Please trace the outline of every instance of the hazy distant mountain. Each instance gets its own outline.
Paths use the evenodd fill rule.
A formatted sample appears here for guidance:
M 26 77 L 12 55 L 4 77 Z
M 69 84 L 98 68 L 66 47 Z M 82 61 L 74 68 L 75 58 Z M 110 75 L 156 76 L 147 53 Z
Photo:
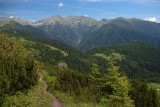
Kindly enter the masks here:
M 66 22 L 64 18 L 58 15 L 57 16 L 53 16 L 49 18 L 43 19 L 38 21 L 33 24 L 34 26 L 38 26 L 49 25 L 55 25 L 56 23 L 60 23 L 64 25 L 65 23 L 66 25 Z
M 7 31 L 12 32 L 14 32 L 15 34 L 16 31 L 23 32 L 21 35 L 23 35 L 24 32 L 27 33 L 30 35 L 40 37 L 48 37 L 48 35 L 41 30 L 30 25 L 23 25 L 13 20 L 9 20 L 11 21 L 8 21 L 8 23 L 3 25 L 2 30 L 9 32 Z
M 64 18 L 60 16 L 52 16 L 52 17 L 41 20 L 38 21 L 33 23 L 33 22 L 26 21 L 18 18 L 0 18 L 0 24 L 2 24 L 6 23 L 10 21 L 16 22 L 22 25 L 22 27 L 13 26 L 18 30 L 24 30 L 31 33 L 34 33 L 40 32 L 42 33 L 37 35 L 44 35 L 47 37 L 52 38 L 57 40 L 68 44 L 73 47 L 75 47 L 79 49 L 84 51 L 95 47 L 109 45 L 118 44 L 122 44 L 127 43 L 131 41 L 138 40 L 157 45 L 160 45 L 160 24 L 158 23 L 151 22 L 133 18 L 129 19 L 124 18 L 120 17 L 112 20 L 103 19 L 99 21 L 96 20 L 88 17 L 80 16 L 71 16 Z
M 134 40 L 144 41 L 145 42 L 157 45 L 160 45 L 160 25 L 159 23 L 149 22 L 138 19 L 134 19 L 116 18 L 118 19 L 111 20 L 107 23 L 98 28 L 96 31 L 91 34 L 93 36 L 87 41 L 83 41 L 79 44 L 78 48 L 82 50 L 87 50 L 95 47 L 109 45 L 118 44 L 122 44 L 127 43 Z
M 14 21 L 22 25 L 32 25 L 33 22 L 24 20 L 16 17 L 8 17 L 10 18 L 6 17 L 0 17 L 0 24 L 3 25 L 10 22 L 10 21 Z
M 38 21 L 33 24 L 35 27 L 40 29 L 46 33 L 50 38 L 54 38 L 55 39 L 66 43 L 74 47 L 75 47 L 81 42 L 84 37 L 89 35 L 89 32 L 91 32 L 96 29 L 97 29 L 98 25 L 96 24 L 98 24 L 96 20 L 91 18 L 80 16 L 71 16 L 64 18 L 60 16 L 54 16 L 52 17 Z
M 71 25 L 72 25 L 73 28 L 77 28 L 83 25 L 90 27 L 95 26 L 96 26 L 98 21 L 94 19 L 88 17 L 80 16 L 69 16 L 65 18 L 67 22 Z
M 103 19 L 98 22 L 99 26 L 101 26 L 109 23 L 111 20 L 107 19 Z
M 66 20 L 67 22 L 72 28 L 77 35 L 78 36 L 78 40 L 76 44 L 76 48 L 79 44 L 80 43 L 85 40 L 88 40 L 90 37 L 92 32 L 96 30 L 98 27 L 98 21 L 94 19 L 88 17 L 80 16 L 68 16 L 70 17 L 66 17 Z

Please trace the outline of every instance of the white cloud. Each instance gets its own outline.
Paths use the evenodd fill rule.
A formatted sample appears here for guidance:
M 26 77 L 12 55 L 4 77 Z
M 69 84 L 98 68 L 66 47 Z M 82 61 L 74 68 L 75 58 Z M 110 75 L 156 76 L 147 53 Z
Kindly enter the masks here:
M 9 18 L 14 18 L 14 16 L 10 16 Z
M 83 16 L 88 17 L 88 15 L 86 14 Z
M 58 4 L 58 7 L 63 7 L 64 5 L 62 2 Z
M 142 20 L 144 20 L 153 22 L 157 22 L 157 18 L 155 17 L 147 17 Z

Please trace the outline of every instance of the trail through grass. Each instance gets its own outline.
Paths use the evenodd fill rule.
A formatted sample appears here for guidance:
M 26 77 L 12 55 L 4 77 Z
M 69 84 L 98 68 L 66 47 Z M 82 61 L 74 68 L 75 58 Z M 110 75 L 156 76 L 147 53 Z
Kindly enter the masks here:
M 35 86 L 30 89 L 29 89 L 27 93 L 18 92 L 14 95 L 12 96 L 8 96 L 7 95 L 6 100 L 2 107 L 52 107 L 53 97 L 47 94 L 46 94 L 45 90 L 46 90 L 45 84 L 41 79 L 38 84 L 38 85 Z

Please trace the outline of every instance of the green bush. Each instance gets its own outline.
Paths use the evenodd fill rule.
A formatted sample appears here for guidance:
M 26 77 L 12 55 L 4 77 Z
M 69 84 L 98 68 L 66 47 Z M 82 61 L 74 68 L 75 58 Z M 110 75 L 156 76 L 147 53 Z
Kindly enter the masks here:
M 13 95 L 16 91 L 23 90 L 25 91 L 26 90 L 37 84 L 38 80 L 38 65 L 35 59 L 34 58 L 34 53 L 25 49 L 23 46 L 24 40 L 17 40 L 14 38 L 8 38 L 7 35 L 3 34 L 0 34 L 0 98 L 3 99 L 4 94 L 6 94 Z

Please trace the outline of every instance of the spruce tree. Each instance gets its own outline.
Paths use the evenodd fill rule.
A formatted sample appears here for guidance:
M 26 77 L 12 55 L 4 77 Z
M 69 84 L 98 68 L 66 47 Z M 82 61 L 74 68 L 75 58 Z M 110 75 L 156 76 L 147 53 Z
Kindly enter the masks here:
M 108 72 L 107 76 L 108 82 L 107 84 L 109 84 L 113 90 L 111 95 L 109 95 L 108 103 L 110 107 L 131 107 L 133 106 L 133 102 L 128 95 L 130 89 L 130 85 L 129 81 L 126 76 L 118 72 L 119 69 L 120 68 L 113 65 L 112 66 L 108 68 Z
M 131 86 L 128 79 L 125 75 L 120 72 L 119 73 L 119 68 L 121 67 L 116 66 L 116 62 L 122 58 L 118 59 L 118 57 L 114 58 L 112 55 L 108 57 L 109 65 L 108 70 L 107 68 L 108 73 L 107 74 L 107 78 L 108 82 L 106 84 L 110 86 L 112 89 L 112 94 L 109 95 L 108 97 L 109 97 L 107 102 L 108 102 L 109 107 L 130 107 L 134 106 L 133 103 L 133 102 L 130 98 L 128 94 L 130 90 Z M 114 54 L 119 56 L 121 55 L 119 54 Z

